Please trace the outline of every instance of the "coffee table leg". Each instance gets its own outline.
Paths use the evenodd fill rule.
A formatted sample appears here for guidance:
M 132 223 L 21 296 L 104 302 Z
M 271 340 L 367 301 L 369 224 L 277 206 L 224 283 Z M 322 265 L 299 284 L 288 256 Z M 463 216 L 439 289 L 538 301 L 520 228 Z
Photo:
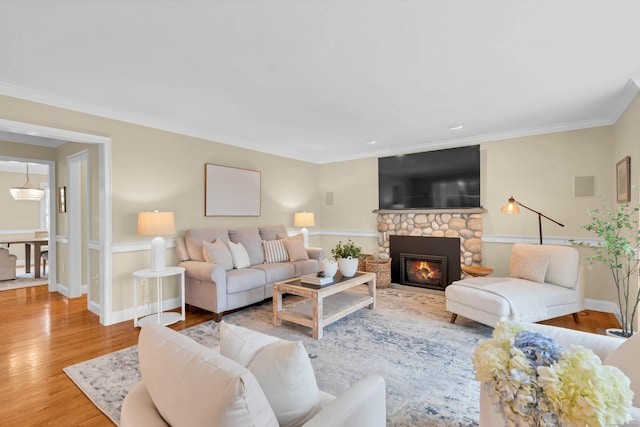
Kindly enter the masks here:
M 323 335 L 323 324 L 322 326 L 321 321 L 323 314 L 323 302 L 322 298 L 315 294 L 313 298 L 313 326 L 312 337 L 315 339 L 321 339 Z
M 370 309 L 375 309 L 376 307 L 376 278 L 375 274 L 372 280 L 368 282 L 369 288 L 369 294 L 372 298 L 372 303 L 368 305 L 369 310 Z
M 282 294 L 274 284 L 273 289 L 273 316 L 272 323 L 274 326 L 278 326 L 282 323 L 278 317 L 278 312 L 282 311 Z

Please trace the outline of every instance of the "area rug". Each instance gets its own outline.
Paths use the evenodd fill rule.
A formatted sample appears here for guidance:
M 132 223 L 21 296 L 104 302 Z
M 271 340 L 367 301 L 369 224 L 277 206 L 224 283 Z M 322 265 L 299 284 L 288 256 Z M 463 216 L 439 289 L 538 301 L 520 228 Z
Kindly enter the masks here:
M 479 417 L 479 384 L 474 378 L 471 357 L 478 342 L 490 336 L 492 328 L 460 318 L 456 324 L 449 323 L 449 314 L 444 310 L 444 296 L 387 288 L 378 290 L 376 310 L 362 309 L 324 328 L 324 336 L 320 341 L 310 338 L 310 329 L 285 322 L 279 327 L 271 326 L 272 306 L 269 301 L 225 316 L 225 321 L 285 339 L 302 341 L 310 356 L 320 389 L 336 396 L 351 384 L 371 374 L 381 375 L 386 381 L 387 426 L 477 426 Z M 121 404 L 128 391 L 139 379 L 136 346 L 65 368 L 65 372 L 102 412 L 118 425 Z M 182 331 L 205 346 L 215 346 L 219 340 L 219 325 L 211 321 Z
M 48 279 L 47 277 L 35 279 L 33 273 L 18 276 L 12 280 L 0 281 L 0 291 L 4 291 L 9 290 L 26 288 L 30 287 L 43 285 L 48 283 Z

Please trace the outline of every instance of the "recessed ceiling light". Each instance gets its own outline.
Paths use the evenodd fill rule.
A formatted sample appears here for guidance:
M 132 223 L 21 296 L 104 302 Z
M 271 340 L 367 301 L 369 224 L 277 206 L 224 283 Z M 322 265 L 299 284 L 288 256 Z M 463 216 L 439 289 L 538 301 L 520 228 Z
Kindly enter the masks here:
M 372 141 L 367 141 L 366 144 L 368 145 L 372 145 L 376 144 L 376 141 L 374 140 L 370 140 Z
M 459 130 L 463 128 L 463 125 L 461 124 L 452 124 L 454 125 L 450 125 L 449 128 L 451 130 Z

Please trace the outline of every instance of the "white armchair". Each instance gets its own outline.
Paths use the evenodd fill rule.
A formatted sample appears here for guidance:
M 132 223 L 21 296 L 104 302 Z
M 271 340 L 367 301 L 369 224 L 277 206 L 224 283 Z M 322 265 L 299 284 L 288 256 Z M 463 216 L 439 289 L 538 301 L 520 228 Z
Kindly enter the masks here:
M 17 257 L 14 255 L 9 253 L 9 250 L 5 248 L 0 248 L 0 281 L 7 280 L 11 280 L 16 278 L 16 261 Z
M 640 369 L 637 363 L 637 356 L 640 352 L 640 333 L 626 340 L 618 338 L 566 329 L 552 326 L 536 324 L 526 324 L 526 329 L 541 333 L 551 338 L 558 344 L 566 348 L 572 345 L 580 345 L 590 349 L 607 365 L 616 366 L 631 380 L 631 388 L 634 393 L 633 406 L 631 412 L 633 420 L 626 426 L 640 426 Z M 493 427 L 505 425 L 502 415 L 495 410 L 487 393 L 482 388 L 480 398 L 480 427 Z
M 451 324 L 460 315 L 493 327 L 499 321 L 510 320 L 522 322 L 536 322 L 569 314 L 574 314 L 574 320 L 578 323 L 577 313 L 584 310 L 585 293 L 584 274 L 584 267 L 580 265 L 579 253 L 575 248 L 564 246 L 523 244 L 513 244 L 510 262 L 510 277 L 477 277 L 454 282 L 445 289 L 446 310 L 452 313 Z

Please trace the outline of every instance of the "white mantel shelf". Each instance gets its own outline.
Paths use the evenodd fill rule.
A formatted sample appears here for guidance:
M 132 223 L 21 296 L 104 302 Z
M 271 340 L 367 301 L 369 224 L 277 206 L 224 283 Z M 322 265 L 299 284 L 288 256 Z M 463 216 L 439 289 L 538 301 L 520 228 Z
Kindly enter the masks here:
M 452 214 L 450 213 L 471 214 L 479 213 L 481 214 L 489 212 L 484 208 L 459 208 L 457 209 L 445 208 L 443 209 L 405 209 L 373 210 L 372 213 L 381 214 L 441 214 L 445 213 Z

